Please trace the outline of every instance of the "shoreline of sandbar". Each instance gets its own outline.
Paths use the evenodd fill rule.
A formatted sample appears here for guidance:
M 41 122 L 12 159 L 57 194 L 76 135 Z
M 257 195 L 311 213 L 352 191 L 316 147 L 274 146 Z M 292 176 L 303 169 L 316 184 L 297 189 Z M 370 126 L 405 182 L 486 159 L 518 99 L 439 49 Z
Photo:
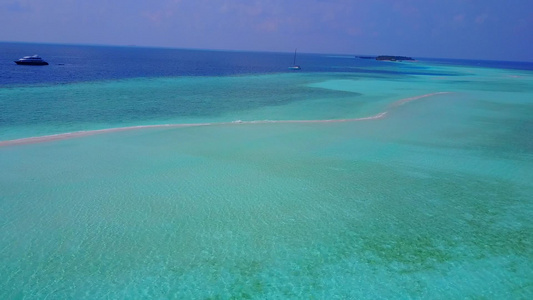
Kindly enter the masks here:
M 310 120 L 270 120 L 248 121 L 238 121 L 214 123 L 199 123 L 177 124 L 144 125 L 124 127 L 103 129 L 83 131 L 79 131 L 66 133 L 16 139 L 12 140 L 0 141 L 0 147 L 7 146 L 21 145 L 55 141 L 106 133 L 119 132 L 139 129 L 156 128 L 168 128 L 193 127 L 223 125 L 252 124 L 283 123 L 328 123 L 351 122 L 382 119 L 389 111 L 384 111 L 373 116 L 357 118 L 347 119 Z M 402 105 L 409 102 L 433 96 L 451 93 L 449 92 L 437 92 L 403 99 L 393 102 L 389 107 L 394 107 Z

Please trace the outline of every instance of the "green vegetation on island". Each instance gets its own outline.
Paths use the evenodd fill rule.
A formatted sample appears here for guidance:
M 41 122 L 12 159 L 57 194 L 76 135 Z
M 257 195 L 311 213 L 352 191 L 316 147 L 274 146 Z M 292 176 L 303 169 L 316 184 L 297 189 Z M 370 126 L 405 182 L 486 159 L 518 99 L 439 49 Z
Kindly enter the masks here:
M 410 57 L 402 56 L 395 56 L 385 55 L 382 55 L 378 56 L 359 56 L 359 58 L 364 59 L 373 59 L 381 61 L 413 61 L 414 59 Z
M 410 61 L 414 60 L 413 58 L 404 56 L 394 56 L 383 55 L 376 57 L 376 60 L 380 60 L 395 61 Z

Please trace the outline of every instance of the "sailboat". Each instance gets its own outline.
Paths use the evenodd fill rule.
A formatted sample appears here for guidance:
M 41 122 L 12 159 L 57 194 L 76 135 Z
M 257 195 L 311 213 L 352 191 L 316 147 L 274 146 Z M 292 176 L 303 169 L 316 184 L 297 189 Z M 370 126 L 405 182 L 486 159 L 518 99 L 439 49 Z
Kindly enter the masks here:
M 296 50 L 298 49 L 295 49 L 294 57 L 293 62 L 293 66 L 289 67 L 290 70 L 299 70 L 302 68 L 298 65 L 296 65 Z

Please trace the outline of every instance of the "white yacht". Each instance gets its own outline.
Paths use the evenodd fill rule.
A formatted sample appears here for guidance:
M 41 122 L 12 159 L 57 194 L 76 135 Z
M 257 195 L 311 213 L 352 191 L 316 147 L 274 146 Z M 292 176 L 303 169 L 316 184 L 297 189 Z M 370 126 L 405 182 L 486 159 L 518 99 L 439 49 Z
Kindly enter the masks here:
M 24 56 L 24 57 L 17 60 L 14 62 L 18 65 L 48 65 L 48 63 L 41 58 L 41 57 L 37 55 L 32 55 L 34 56 Z

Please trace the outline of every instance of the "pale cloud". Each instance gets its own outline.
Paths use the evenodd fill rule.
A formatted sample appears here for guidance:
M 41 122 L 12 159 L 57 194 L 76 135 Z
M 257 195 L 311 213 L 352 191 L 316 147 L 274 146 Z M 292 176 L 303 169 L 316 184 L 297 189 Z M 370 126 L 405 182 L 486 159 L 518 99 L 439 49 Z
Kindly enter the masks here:
M 140 16 L 148 21 L 152 24 L 159 25 L 176 16 L 180 12 L 183 1 L 181 0 L 168 0 L 166 1 L 152 1 L 148 4 L 146 9 L 140 11 Z
M 259 31 L 266 32 L 274 32 L 278 31 L 280 23 L 280 21 L 278 20 L 272 19 L 261 22 L 256 27 Z
M 454 24 L 461 24 L 463 23 L 465 19 L 465 15 L 463 14 L 458 14 L 453 17 L 452 22 Z
M 10 12 L 21 13 L 30 12 L 34 12 L 36 8 L 37 7 L 31 4 L 33 3 L 29 0 L 10 0 L 12 1 L 7 1 L 0 4 L 0 8 L 2 8 L 6 9 L 6 11 Z M 39 3 L 34 3 L 37 4 Z
M 417 5 L 416 5 L 409 1 L 407 3 L 396 1 L 394 3 L 393 9 L 397 12 L 406 17 L 417 17 L 420 15 L 420 11 Z
M 448 25 L 451 27 L 451 28 L 456 30 L 464 28 L 464 27 L 466 23 L 467 19 L 465 14 L 457 14 L 452 17 L 451 24 Z
M 234 14 L 253 17 L 253 16 L 257 16 L 263 14 L 268 6 L 264 6 L 263 2 L 257 2 L 248 1 L 250 2 L 228 1 L 224 1 L 224 3 L 220 6 L 219 11 L 225 13 L 230 14 Z
M 353 36 L 359 36 L 363 34 L 363 30 L 359 27 L 351 27 L 347 29 L 347 31 L 348 35 Z
M 163 20 L 165 17 L 165 16 L 164 12 L 160 11 L 145 11 L 140 14 L 151 23 L 154 24 L 160 24 Z
M 475 18 L 475 23 L 478 24 L 482 24 L 486 21 L 489 16 L 489 15 L 485 13 L 480 15 Z

